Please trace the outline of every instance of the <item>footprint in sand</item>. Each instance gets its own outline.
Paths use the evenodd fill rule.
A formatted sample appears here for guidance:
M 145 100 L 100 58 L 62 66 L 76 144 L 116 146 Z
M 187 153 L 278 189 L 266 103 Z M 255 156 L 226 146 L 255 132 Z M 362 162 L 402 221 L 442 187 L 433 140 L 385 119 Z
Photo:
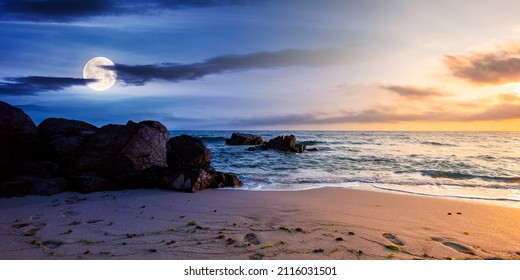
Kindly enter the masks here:
M 469 247 L 453 242 L 447 241 L 445 242 L 444 243 L 442 238 L 433 237 L 431 238 L 434 242 L 435 241 L 439 242 L 445 246 L 446 246 L 461 253 L 472 255 L 476 255 L 475 251 Z
M 406 244 L 398 238 L 397 239 L 396 235 L 389 233 L 384 233 L 383 236 L 384 237 L 388 240 L 395 244 L 396 245 L 403 246 Z
M 256 234 L 252 233 L 247 233 L 244 237 L 244 239 L 245 241 L 250 243 L 254 245 L 259 245 L 261 243 Z
M 62 241 L 54 240 L 49 240 L 41 242 L 42 245 L 48 248 L 53 249 L 60 247 L 63 243 Z

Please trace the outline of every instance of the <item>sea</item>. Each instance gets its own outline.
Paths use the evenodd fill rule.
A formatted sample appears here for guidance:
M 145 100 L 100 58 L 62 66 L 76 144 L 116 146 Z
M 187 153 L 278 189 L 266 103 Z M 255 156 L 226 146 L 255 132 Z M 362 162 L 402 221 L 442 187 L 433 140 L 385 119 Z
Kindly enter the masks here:
M 297 142 L 319 150 L 300 153 L 293 153 L 270 150 L 264 151 L 248 151 L 246 146 L 234 146 L 226 145 L 225 140 L 235 131 L 171 131 L 171 137 L 186 134 L 203 140 L 212 153 L 212 165 L 216 170 L 236 173 L 244 184 L 242 189 L 253 191 L 296 191 L 329 187 L 359 189 L 424 196 L 442 197 L 488 203 L 511 207 L 520 207 L 520 132 L 395 132 L 343 131 L 236 131 L 262 136 L 265 142 L 279 135 L 296 135 Z

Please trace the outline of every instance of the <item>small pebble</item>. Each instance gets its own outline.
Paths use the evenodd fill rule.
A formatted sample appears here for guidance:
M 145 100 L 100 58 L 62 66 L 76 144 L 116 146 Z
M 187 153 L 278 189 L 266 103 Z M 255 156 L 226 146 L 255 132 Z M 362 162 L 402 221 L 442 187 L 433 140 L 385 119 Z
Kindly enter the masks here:
M 462 215 L 462 213 L 461 212 L 457 212 L 457 215 Z
M 353 232 L 348 232 L 348 235 L 355 235 L 355 233 Z
M 345 240 L 341 237 L 337 237 L 336 240 L 337 241 L 343 241 Z

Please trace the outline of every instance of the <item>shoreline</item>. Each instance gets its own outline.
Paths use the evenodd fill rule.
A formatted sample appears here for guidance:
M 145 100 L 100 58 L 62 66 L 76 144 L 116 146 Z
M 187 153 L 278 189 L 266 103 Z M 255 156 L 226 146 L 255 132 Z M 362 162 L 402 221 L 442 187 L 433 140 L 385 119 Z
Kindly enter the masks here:
M 520 226 L 517 222 L 520 209 L 447 199 L 352 189 L 322 188 L 310 190 L 283 192 L 232 190 L 207 190 L 197 193 L 183 193 L 153 189 L 90 193 L 91 194 L 65 193 L 49 196 L 32 196 L 0 199 L 0 229 L 2 240 L 0 247 L 0 259 L 348 259 L 352 260 L 407 259 L 520 259 Z

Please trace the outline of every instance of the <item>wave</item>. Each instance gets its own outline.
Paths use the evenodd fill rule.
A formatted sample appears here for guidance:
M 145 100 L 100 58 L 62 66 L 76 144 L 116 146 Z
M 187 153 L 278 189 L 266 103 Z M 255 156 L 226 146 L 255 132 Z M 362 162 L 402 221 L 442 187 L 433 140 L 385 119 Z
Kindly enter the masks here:
M 423 141 L 425 142 L 420 142 L 420 144 L 427 145 L 439 146 L 456 147 L 457 145 L 445 143 L 443 143 L 432 141 Z
M 423 176 L 427 176 L 433 178 L 444 178 L 461 180 L 474 179 L 479 179 L 487 181 L 491 181 L 511 183 L 516 183 L 520 182 L 520 177 L 512 177 L 490 176 L 484 176 L 480 175 L 468 174 L 456 172 L 443 171 L 433 170 L 422 170 L 421 173 Z
M 225 141 L 226 139 L 225 137 L 209 136 L 201 136 L 196 138 L 200 139 L 203 140 L 203 141 L 208 143 L 221 142 Z
M 307 141 L 302 141 L 298 143 L 300 144 L 308 146 L 311 146 L 321 144 L 326 144 L 326 142 L 314 140 L 309 140 Z
M 451 198 L 466 199 L 477 200 L 500 201 L 516 202 L 520 202 L 520 199 L 509 198 L 499 197 L 494 197 L 472 196 L 461 195 L 439 194 L 433 194 L 414 191 L 397 189 L 390 188 L 377 185 L 372 185 L 374 188 L 387 191 L 397 192 L 416 195 L 435 197 Z

